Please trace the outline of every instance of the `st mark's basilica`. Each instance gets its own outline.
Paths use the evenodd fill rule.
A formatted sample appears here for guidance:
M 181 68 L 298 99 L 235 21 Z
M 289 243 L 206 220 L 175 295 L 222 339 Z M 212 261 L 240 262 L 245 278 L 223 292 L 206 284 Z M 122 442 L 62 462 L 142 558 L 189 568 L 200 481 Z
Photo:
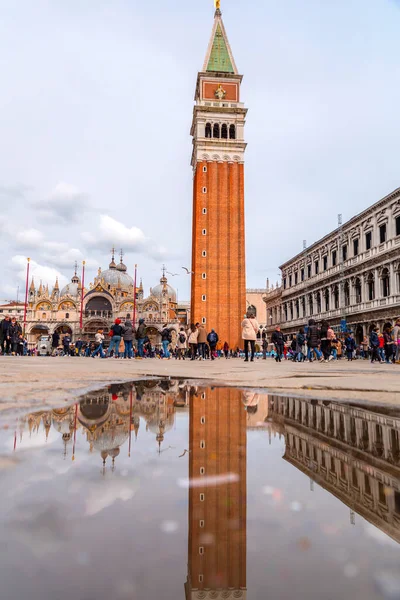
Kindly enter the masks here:
M 187 326 L 189 318 L 189 304 L 178 305 L 176 290 L 168 282 L 164 266 L 159 284 L 150 289 L 150 294 L 145 297 L 142 279 L 136 289 L 134 280 L 123 261 L 123 254 L 121 250 L 119 264 L 115 260 L 115 251 L 113 251 L 111 262 L 106 270 L 99 269 L 94 281 L 82 290 L 82 283 L 76 268 L 70 283 L 61 289 L 57 279 L 52 290 L 40 283 L 37 288 L 34 279 L 30 282 L 28 298 L 26 331 L 29 345 L 35 344 L 41 335 L 51 335 L 56 332 L 62 336 L 69 333 L 74 339 L 80 338 L 91 341 L 98 329 L 102 328 L 106 332 L 117 317 L 123 322 L 128 319 L 133 320 L 136 300 L 136 325 L 139 319 L 144 319 L 147 329 L 147 334 L 151 341 L 156 344 L 160 342 L 160 334 L 166 324 L 174 332 L 178 332 L 181 325 Z M 80 326 L 82 310 L 82 329 Z

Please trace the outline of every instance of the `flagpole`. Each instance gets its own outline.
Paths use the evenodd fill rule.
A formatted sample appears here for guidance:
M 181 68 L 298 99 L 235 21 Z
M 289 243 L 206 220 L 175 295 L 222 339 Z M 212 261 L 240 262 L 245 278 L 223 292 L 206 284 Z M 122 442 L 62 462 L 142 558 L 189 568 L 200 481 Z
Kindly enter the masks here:
M 25 336 L 26 326 L 27 309 L 28 297 L 29 278 L 30 264 L 30 258 L 27 258 L 26 280 L 25 298 L 24 309 L 24 325 L 23 330 Z
M 83 323 L 83 310 L 84 292 L 84 288 L 85 268 L 85 261 L 83 261 L 82 266 L 82 270 L 81 289 L 81 301 L 80 320 L 80 329 L 82 333 Z
M 133 325 L 135 329 L 136 317 L 136 310 L 137 302 L 136 297 L 137 279 L 137 264 L 135 264 L 135 268 L 134 285 L 134 304 L 133 321 Z

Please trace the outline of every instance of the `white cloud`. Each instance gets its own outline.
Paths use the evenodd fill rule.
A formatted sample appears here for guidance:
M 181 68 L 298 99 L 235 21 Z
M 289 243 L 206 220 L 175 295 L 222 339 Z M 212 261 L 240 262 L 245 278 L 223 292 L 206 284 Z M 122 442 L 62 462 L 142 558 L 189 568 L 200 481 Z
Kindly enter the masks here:
M 88 200 L 88 196 L 73 185 L 63 182 L 57 184 L 48 197 L 41 201 L 34 202 L 33 205 L 38 209 L 40 214 L 45 220 L 52 221 L 61 221 L 65 222 L 76 221 L 78 217 L 84 211 L 89 210 Z
M 100 220 L 97 231 L 93 233 L 86 232 L 82 233 L 82 237 L 88 246 L 94 248 L 98 248 L 107 251 L 114 245 L 121 247 L 126 251 L 131 251 L 147 255 L 155 259 L 167 258 L 167 250 L 146 236 L 144 232 L 139 228 L 134 226 L 129 227 L 106 214 L 100 215 Z
M 45 265 L 40 264 L 33 260 L 30 261 L 30 270 L 29 281 L 31 281 L 32 277 L 35 279 L 35 284 L 39 284 L 41 280 L 44 285 L 49 285 L 50 290 L 55 283 L 57 276 L 61 288 L 68 283 L 68 279 L 56 269 Z M 27 260 L 26 256 L 17 255 L 13 256 L 11 261 L 14 266 L 14 272 L 19 281 L 24 282 L 26 281 L 26 274 Z
M 34 228 L 18 231 L 16 235 L 16 240 L 18 244 L 26 248 L 38 248 L 43 244 L 44 236 L 42 232 Z

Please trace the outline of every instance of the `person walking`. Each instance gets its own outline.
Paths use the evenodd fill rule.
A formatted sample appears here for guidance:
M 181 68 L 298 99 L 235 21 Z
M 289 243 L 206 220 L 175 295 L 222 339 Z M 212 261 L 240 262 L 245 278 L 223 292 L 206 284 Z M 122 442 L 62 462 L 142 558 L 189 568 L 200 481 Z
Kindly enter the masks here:
M 123 339 L 125 347 L 124 350 L 124 359 L 132 359 L 133 355 L 133 339 L 134 335 L 133 330 L 133 325 L 130 319 L 130 315 L 128 313 L 123 329 Z
M 383 335 L 384 341 L 385 361 L 388 365 L 391 362 L 393 353 L 393 347 L 392 330 L 390 326 L 387 326 L 384 331 Z
M 198 352 L 200 360 L 206 360 L 206 351 L 207 333 L 205 328 L 203 324 L 196 324 L 196 327 L 198 327 Z
M 268 340 L 267 335 L 265 331 L 263 331 L 262 336 L 262 348 L 263 360 L 265 360 L 267 359 L 268 347 Z
M 82 352 L 83 342 L 80 336 L 76 342 L 75 347 L 77 351 L 77 356 L 81 356 Z
M 299 362 L 304 362 L 306 358 L 306 356 L 304 352 L 303 351 L 306 339 L 304 327 L 301 327 L 296 337 L 296 353 L 297 355 L 296 360 Z
M 18 353 L 19 336 L 22 335 L 22 329 L 14 316 L 11 321 L 11 326 L 9 329 L 9 336 L 11 344 L 12 355 L 17 355 Z
M 352 332 L 349 332 L 345 339 L 345 344 L 347 357 L 348 361 L 353 361 L 354 356 L 354 352 L 356 345 Z
M 180 330 L 178 337 L 177 344 L 177 348 L 178 352 L 177 355 L 177 359 L 181 360 L 181 359 L 185 360 L 185 356 L 187 348 L 187 335 L 183 327 L 181 327 Z
M 319 361 L 321 362 L 324 360 L 322 354 L 319 349 L 320 341 L 320 331 L 314 319 L 309 319 L 309 325 L 307 334 L 308 354 L 308 358 L 311 363 L 312 361 L 312 353 L 315 353 Z
M 280 326 L 276 326 L 276 328 L 272 335 L 271 339 L 273 344 L 274 344 L 276 353 L 276 357 L 275 358 L 276 362 L 282 362 L 282 355 L 284 355 L 285 343 L 284 337 L 282 332 Z
M 167 324 L 165 324 L 164 328 L 161 334 L 162 345 L 163 349 L 163 356 L 164 358 L 169 360 L 170 358 L 169 346 L 172 342 L 172 338 L 171 333 L 167 326 Z
M 394 362 L 398 363 L 399 365 L 400 357 L 400 317 L 396 319 L 395 325 L 393 329 L 394 357 Z
M 140 319 L 139 321 L 139 325 L 136 332 L 136 336 L 138 349 L 138 357 L 143 359 L 144 355 L 144 344 L 147 336 L 146 335 L 146 328 L 144 319 Z
M 226 359 L 230 358 L 229 357 L 229 346 L 228 342 L 225 342 L 223 347 L 223 351 Z
M 95 344 L 96 348 L 95 349 L 91 355 L 92 358 L 94 358 L 98 355 L 100 355 L 100 358 L 105 358 L 105 355 L 103 349 L 104 333 L 103 329 L 99 329 L 95 335 Z
M 253 313 L 247 313 L 244 318 L 241 325 L 242 329 L 242 338 L 244 342 L 245 359 L 244 362 L 249 362 L 249 346 L 251 350 L 251 362 L 254 362 L 255 350 L 255 344 L 257 339 L 257 335 L 259 331 L 259 325 Z
M 216 348 L 219 341 L 219 337 L 217 333 L 216 333 L 214 329 L 213 328 L 209 334 L 208 333 L 207 340 L 210 348 L 210 352 L 211 360 L 215 360 Z
M 11 326 L 11 321 L 10 316 L 7 315 L 0 324 L 0 334 L 1 350 L 3 355 L 10 353 L 11 344 L 10 339 L 9 330 Z
M 68 335 L 70 334 L 66 334 L 63 339 L 63 346 L 64 356 L 69 356 L 70 354 L 71 337 Z
M 121 340 L 123 333 L 123 328 L 121 325 L 121 319 L 116 319 L 113 325 L 110 330 L 109 337 L 110 335 L 111 341 L 109 347 L 107 351 L 107 357 L 109 357 L 112 351 L 114 352 L 113 357 L 118 360 L 119 356 L 119 348 Z
M 191 353 L 191 360 L 193 361 L 196 359 L 198 340 L 199 331 L 196 326 L 195 324 L 191 324 L 189 332 L 188 341 L 190 347 Z
M 380 342 L 378 332 L 379 334 L 379 329 L 380 328 L 376 327 L 371 331 L 370 337 L 371 357 L 371 363 L 374 363 L 376 361 L 380 363 L 382 362 L 381 357 L 379 352 Z

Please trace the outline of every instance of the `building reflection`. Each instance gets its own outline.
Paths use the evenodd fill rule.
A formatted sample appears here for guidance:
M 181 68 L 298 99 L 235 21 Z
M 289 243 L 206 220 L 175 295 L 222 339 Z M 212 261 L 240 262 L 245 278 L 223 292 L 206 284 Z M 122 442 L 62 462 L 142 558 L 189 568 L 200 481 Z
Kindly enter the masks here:
M 400 456 L 399 451 L 400 417 L 381 407 L 367 408 L 332 402 L 269 396 L 269 420 L 274 428 L 283 433 L 285 437 L 285 459 L 360 515 L 400 543 Z
M 242 394 L 238 389 L 217 389 L 192 390 L 190 399 L 189 480 L 189 520 L 188 573 L 185 588 L 186 600 L 212 598 L 246 598 L 246 414 L 242 402 Z

